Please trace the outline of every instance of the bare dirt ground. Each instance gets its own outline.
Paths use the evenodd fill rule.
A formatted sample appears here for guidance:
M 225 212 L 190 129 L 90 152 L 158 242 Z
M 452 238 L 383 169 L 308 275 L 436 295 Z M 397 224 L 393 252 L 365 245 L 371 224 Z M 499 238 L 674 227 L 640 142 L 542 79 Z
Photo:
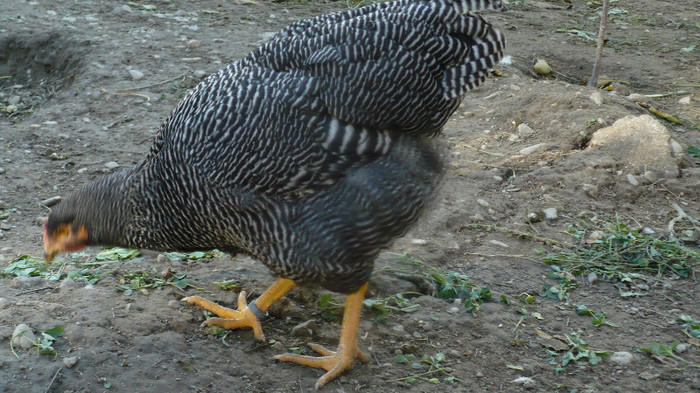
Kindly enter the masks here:
M 441 136 L 451 145 L 452 165 L 435 207 L 414 231 L 379 258 L 367 303 L 393 305 L 386 316 L 368 307 L 364 309 L 359 342 L 372 358 L 326 387 L 327 391 L 664 391 L 700 391 L 700 327 L 678 317 L 700 320 L 700 293 L 688 254 L 662 274 L 607 267 L 581 271 L 560 262 L 555 269 L 541 260 L 566 250 L 580 250 L 608 238 L 611 224 L 623 223 L 657 238 L 668 239 L 670 227 L 688 250 L 698 252 L 699 231 L 689 218 L 681 218 L 673 203 L 691 217 L 700 218 L 700 160 L 691 148 L 700 146 L 700 12 L 697 1 L 614 1 L 601 75 L 616 82 L 609 91 L 580 86 L 591 72 L 600 3 L 577 1 L 511 1 L 508 11 L 487 16 L 507 34 L 512 65 L 501 64 L 481 89 L 470 93 Z M 19 269 L 18 256 L 42 257 L 40 219 L 48 213 L 42 200 L 64 194 L 118 166 L 127 167 L 139 163 L 160 123 L 183 94 L 204 76 L 237 59 L 294 20 L 348 7 L 345 2 L 159 1 L 146 2 L 21 0 L 0 3 L 0 363 L 0 392 L 310 391 L 321 371 L 274 361 L 271 356 L 290 350 L 307 352 L 306 341 L 335 346 L 339 332 L 339 306 L 344 299 L 313 288 L 297 288 L 274 308 L 263 325 L 268 343 L 255 342 L 250 331 L 218 332 L 199 329 L 204 313 L 177 302 L 182 296 L 198 294 L 224 304 L 234 304 L 239 289 L 223 289 L 214 283 L 228 281 L 258 296 L 274 279 L 263 266 L 252 259 L 217 255 L 200 259 L 172 260 L 147 251 L 126 261 L 94 260 L 100 248 L 65 257 L 39 272 Z M 649 107 L 675 117 L 679 124 L 662 120 L 675 142 L 670 168 L 649 164 L 630 166 L 622 157 L 633 148 L 623 144 L 612 150 L 586 148 L 592 133 L 626 116 L 649 114 Z M 14 328 L 24 322 L 38 336 L 58 325 L 64 330 L 51 345 L 56 355 L 10 345 Z M 466 302 L 440 299 L 430 274 L 467 280 L 476 290 L 458 297 L 475 297 L 472 310 L 461 306 Z M 539 77 L 531 71 L 534 58 L 545 59 L 556 73 Z M 557 218 L 543 218 L 542 209 L 557 209 Z M 310 319 L 314 323 L 291 334 L 292 328 Z M 139 287 L 128 296 L 120 285 Z M 567 233 L 571 227 L 579 231 L 580 240 Z M 480 290 L 489 287 L 492 301 Z M 627 240 L 644 238 L 641 231 Z

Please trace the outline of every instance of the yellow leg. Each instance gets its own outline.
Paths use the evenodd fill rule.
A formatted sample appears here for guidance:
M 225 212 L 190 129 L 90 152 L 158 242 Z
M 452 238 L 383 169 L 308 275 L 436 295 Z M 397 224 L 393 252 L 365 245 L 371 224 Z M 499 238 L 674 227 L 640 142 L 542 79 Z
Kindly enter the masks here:
M 363 299 L 368 285 L 364 284 L 359 290 L 347 296 L 339 345 L 336 351 L 331 351 L 317 344 L 309 344 L 310 348 L 323 356 L 318 357 L 290 354 L 285 354 L 274 356 L 277 360 L 295 363 L 312 367 L 321 368 L 329 371 L 319 379 L 316 384 L 316 389 L 319 389 L 329 382 L 336 378 L 346 370 L 352 369 L 354 360 L 357 358 L 366 363 L 370 359 L 358 349 L 357 342 L 357 335 Z
M 283 296 L 297 285 L 291 280 L 280 278 L 257 299 L 248 307 L 245 291 L 241 291 L 238 298 L 238 308 L 235 310 L 221 306 L 198 296 L 187 297 L 180 300 L 187 303 L 199 306 L 219 316 L 221 318 L 211 318 L 205 321 L 201 326 L 208 326 L 215 325 L 227 329 L 252 328 L 256 339 L 260 341 L 265 341 L 260 322 L 260 319 L 269 308 Z

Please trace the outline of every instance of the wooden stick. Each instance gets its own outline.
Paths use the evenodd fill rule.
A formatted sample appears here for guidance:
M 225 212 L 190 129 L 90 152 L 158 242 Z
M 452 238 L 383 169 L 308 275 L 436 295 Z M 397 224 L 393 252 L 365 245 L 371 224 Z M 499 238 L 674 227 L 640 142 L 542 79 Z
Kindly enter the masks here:
M 609 7 L 609 0 L 603 0 L 603 9 L 600 24 L 597 42 L 597 47 L 595 60 L 592 75 L 588 82 L 588 86 L 596 87 L 598 81 L 598 77 L 601 65 L 602 55 L 605 39 L 605 35 L 607 23 L 607 18 Z

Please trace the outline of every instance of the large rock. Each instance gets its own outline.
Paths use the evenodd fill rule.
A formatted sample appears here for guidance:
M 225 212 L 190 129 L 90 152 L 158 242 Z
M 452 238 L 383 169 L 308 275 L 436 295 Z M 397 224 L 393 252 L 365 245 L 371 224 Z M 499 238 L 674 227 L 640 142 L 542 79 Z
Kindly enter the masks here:
M 654 118 L 649 115 L 634 116 L 630 115 L 616 121 L 612 126 L 601 129 L 594 133 L 586 150 L 588 154 L 602 153 L 610 156 L 619 165 L 638 171 L 652 170 L 665 177 L 679 177 L 679 164 L 681 157 L 674 157 L 673 141 L 667 128 Z

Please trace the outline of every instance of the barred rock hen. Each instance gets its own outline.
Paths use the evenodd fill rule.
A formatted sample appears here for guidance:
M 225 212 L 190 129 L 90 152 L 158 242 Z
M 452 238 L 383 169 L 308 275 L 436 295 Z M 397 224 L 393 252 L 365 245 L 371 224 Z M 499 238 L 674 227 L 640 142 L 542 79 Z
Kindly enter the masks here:
M 45 221 L 44 240 L 47 261 L 59 252 L 78 249 L 86 245 L 105 244 L 161 250 L 200 250 L 216 248 L 253 255 L 281 277 L 255 301 L 247 305 L 242 291 L 237 310 L 227 309 L 196 296 L 183 299 L 218 314 L 204 323 L 229 328 L 253 328 L 256 339 L 264 339 L 259 322 L 270 306 L 298 284 L 317 284 L 330 290 L 348 294 L 340 342 L 335 352 L 313 345 L 322 358 L 283 354 L 276 359 L 327 369 L 316 385 L 320 387 L 352 367 L 354 359 L 368 360 L 355 343 L 361 306 L 376 255 L 414 224 L 433 194 L 442 173 L 441 158 L 429 137 L 438 135 L 465 93 L 483 81 L 489 70 L 502 56 L 505 44 L 503 36 L 474 11 L 502 8 L 500 0 L 400 0 L 298 21 L 241 60 L 208 77 L 183 99 L 163 124 L 146 158 L 136 167 L 106 176 L 83 187 L 56 207 Z

